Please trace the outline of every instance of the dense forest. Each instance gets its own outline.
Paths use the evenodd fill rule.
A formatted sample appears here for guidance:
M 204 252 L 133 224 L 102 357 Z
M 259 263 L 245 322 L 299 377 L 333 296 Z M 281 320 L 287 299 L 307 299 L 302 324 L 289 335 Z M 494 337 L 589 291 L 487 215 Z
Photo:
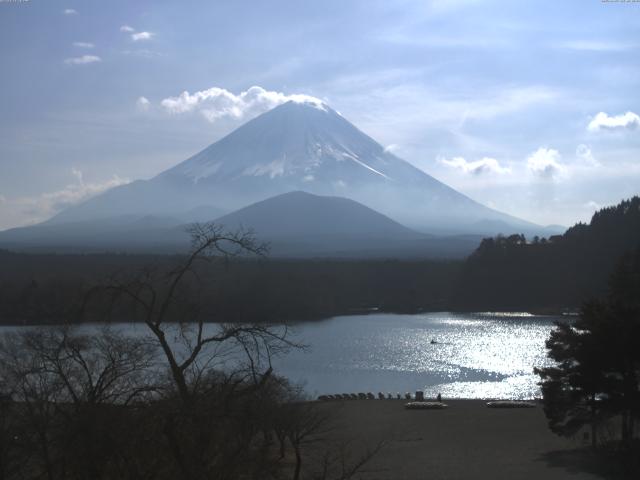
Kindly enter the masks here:
M 209 321 L 288 321 L 316 319 L 339 314 L 358 313 L 378 309 L 382 311 L 405 312 L 447 309 L 451 288 L 462 264 L 458 261 L 308 260 L 276 260 L 267 258 L 221 261 L 199 265 L 197 278 L 189 278 L 184 291 L 197 299 Z M 116 277 L 122 279 L 147 271 L 168 272 L 182 260 L 182 256 L 158 256 L 107 254 L 97 255 L 72 255 L 22 254 L 0 251 L 0 322 L 6 324 L 41 323 L 58 323 L 68 318 L 79 319 L 78 310 L 88 289 Z M 119 320 L 139 320 L 137 314 L 121 307 L 118 313 L 110 316 Z M 86 311 L 83 320 L 101 320 L 99 307 L 95 306 L 87 318 Z
M 589 224 L 578 223 L 563 235 L 530 239 L 517 235 L 484 239 L 477 250 L 465 261 L 419 260 L 284 260 L 265 257 L 208 262 L 198 266 L 197 274 L 186 282 L 183 295 L 196 297 L 208 321 L 258 321 L 269 322 L 317 319 L 335 315 L 373 311 L 406 312 L 449 310 L 522 310 L 553 313 L 576 309 L 585 298 L 600 296 L 605 292 L 608 277 L 620 256 L 640 246 L 640 197 L 636 197 L 595 213 Z M 31 254 L 0 251 L 0 324 L 57 323 L 71 319 L 76 321 L 103 320 L 100 312 L 109 311 L 110 318 L 126 321 L 140 321 L 139 313 L 122 305 L 115 313 L 104 303 L 110 300 L 105 297 L 93 303 L 93 310 L 79 314 L 86 292 L 108 280 L 130 278 L 145 272 L 168 272 L 184 259 L 178 255 L 138 255 L 110 253 L 85 255 Z
M 454 291 L 453 306 L 458 309 L 533 310 L 551 311 L 574 310 L 587 298 L 601 296 L 605 293 L 609 276 L 619 259 L 626 253 L 634 250 L 640 246 L 640 197 L 634 197 L 615 206 L 602 209 L 594 214 L 589 224 L 578 223 L 563 234 L 544 239 L 534 238 L 529 241 L 520 235 L 484 239 L 478 249 L 468 258 L 460 272 Z

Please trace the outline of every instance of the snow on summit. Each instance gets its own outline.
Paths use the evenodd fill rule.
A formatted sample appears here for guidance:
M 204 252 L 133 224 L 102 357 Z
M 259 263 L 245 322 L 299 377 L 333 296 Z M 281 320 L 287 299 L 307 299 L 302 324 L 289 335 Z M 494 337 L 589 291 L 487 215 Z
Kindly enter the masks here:
M 372 174 L 388 180 L 392 178 L 392 171 L 383 171 L 389 167 L 388 154 L 379 145 L 348 122 L 325 103 L 316 98 L 303 95 L 292 95 L 289 101 L 250 121 L 229 135 L 163 175 L 188 177 L 194 183 L 210 180 L 238 181 L 242 177 L 250 176 L 271 179 L 286 177 L 291 182 L 324 181 L 330 185 L 338 180 L 349 183 Z
M 201 205 L 210 205 L 227 212 L 291 191 L 303 191 L 314 194 L 346 197 L 361 203 L 405 224 L 431 231 L 435 228 L 453 228 L 457 231 L 465 231 L 466 226 L 485 219 L 516 223 L 520 221 L 479 204 L 394 155 L 352 124 L 321 100 L 307 95 L 285 95 L 253 87 L 237 96 L 221 89 L 211 89 L 191 94 L 187 92 L 163 101 L 162 105 L 178 114 L 185 111 L 200 111 L 206 116 L 206 110 L 215 104 L 217 115 L 249 115 L 249 109 L 275 103 L 273 108 L 253 118 L 226 136 L 193 156 L 149 180 L 134 182 L 124 187 L 114 189 L 81 205 L 62 212 L 55 220 L 62 221 L 102 217 L 140 212 L 146 214 L 185 211 Z

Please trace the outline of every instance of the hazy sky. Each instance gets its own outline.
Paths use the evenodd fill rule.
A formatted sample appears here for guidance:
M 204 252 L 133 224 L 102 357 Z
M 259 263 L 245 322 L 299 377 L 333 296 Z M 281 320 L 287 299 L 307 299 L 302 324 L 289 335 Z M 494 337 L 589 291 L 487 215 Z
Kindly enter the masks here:
M 428 173 L 489 206 L 541 224 L 569 224 L 589 218 L 594 209 L 640 192 L 640 3 L 593 0 L 481 1 L 343 1 L 117 1 L 0 0 L 0 229 L 44 220 L 65 206 L 120 183 L 150 177 L 183 160 L 288 95 L 305 94 L 321 98 L 374 139 Z

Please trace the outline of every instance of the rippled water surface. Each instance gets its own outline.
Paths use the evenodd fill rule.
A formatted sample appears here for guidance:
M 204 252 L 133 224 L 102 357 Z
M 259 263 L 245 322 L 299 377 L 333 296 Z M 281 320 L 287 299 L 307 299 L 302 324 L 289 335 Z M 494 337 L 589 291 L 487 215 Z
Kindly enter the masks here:
M 274 362 L 276 372 L 304 385 L 310 395 L 338 393 L 376 392 L 412 392 L 423 389 L 428 396 L 436 396 L 439 392 L 446 398 L 503 398 L 526 399 L 541 395 L 532 368 L 550 364 L 545 351 L 545 342 L 557 317 L 543 317 L 524 314 L 485 313 L 463 314 L 445 312 L 410 315 L 378 314 L 342 316 L 316 322 L 297 324 L 293 330 L 295 340 L 308 346 L 305 351 L 294 351 Z M 118 324 L 116 328 L 126 330 L 135 335 L 148 335 L 145 325 Z M 82 330 L 98 329 L 99 325 L 84 325 Z M 0 332 L 14 330 L 22 327 L 1 327 Z
M 277 362 L 278 371 L 293 380 L 305 382 L 306 389 L 310 394 L 364 392 L 399 392 L 425 390 L 426 394 L 434 396 L 439 392 L 445 397 L 468 398 L 507 398 L 524 399 L 539 396 L 538 379 L 533 373 L 534 366 L 549 365 L 544 344 L 556 318 L 533 316 L 522 314 L 485 314 L 430 313 L 414 315 L 379 314 L 336 317 L 322 322 L 301 324 L 296 329 L 296 336 L 310 347 L 308 353 L 295 352 Z

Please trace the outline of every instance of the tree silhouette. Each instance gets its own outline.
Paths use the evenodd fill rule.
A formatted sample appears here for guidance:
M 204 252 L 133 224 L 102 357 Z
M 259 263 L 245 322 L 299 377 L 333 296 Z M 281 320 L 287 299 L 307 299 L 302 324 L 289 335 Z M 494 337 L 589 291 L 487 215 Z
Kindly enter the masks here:
M 453 299 L 454 308 L 472 311 L 501 309 L 506 311 L 523 310 L 551 311 L 578 310 L 584 298 L 606 296 L 607 282 L 621 256 L 640 246 L 640 197 L 636 196 L 617 205 L 602 209 L 594 214 L 589 224 L 579 223 L 570 228 L 562 235 L 556 235 L 536 241 L 535 237 L 529 242 L 521 235 L 500 236 L 483 240 L 476 251 L 467 259 L 459 276 Z
M 583 304 L 580 317 L 575 323 L 558 322 L 547 343 L 548 355 L 558 363 L 554 367 L 535 369 L 541 380 L 545 411 L 551 430 L 558 434 L 570 437 L 586 425 L 590 425 L 593 446 L 597 443 L 597 427 L 600 422 L 615 416 L 621 419 L 620 431 L 622 443 L 628 447 L 634 436 L 634 425 L 640 413 L 640 248 L 632 254 L 623 257 L 610 280 L 610 292 L 606 299 L 589 301 Z

